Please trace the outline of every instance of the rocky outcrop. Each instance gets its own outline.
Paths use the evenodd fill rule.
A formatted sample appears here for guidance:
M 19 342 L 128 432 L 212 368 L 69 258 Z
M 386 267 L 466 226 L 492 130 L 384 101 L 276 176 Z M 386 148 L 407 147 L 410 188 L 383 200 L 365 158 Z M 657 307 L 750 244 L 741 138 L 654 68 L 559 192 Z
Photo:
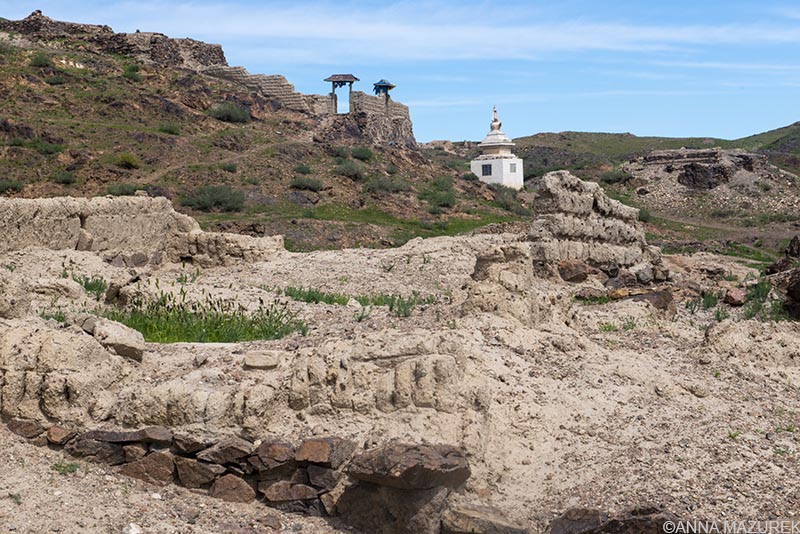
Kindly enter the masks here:
M 582 508 L 572 508 L 551 522 L 550 534 L 627 534 L 631 533 L 644 534 L 657 534 L 665 532 L 669 528 L 675 528 L 676 516 L 656 508 L 641 508 L 614 515 L 610 515 L 594 509 Z M 668 525 L 664 524 L 668 522 L 673 522 Z
M 161 197 L 136 196 L 132 197 L 58 198 L 36 199 L 0 199 L 0 228 L 4 228 L 5 238 L 0 243 L 0 253 L 36 247 L 58 250 L 78 250 L 102 253 L 109 261 L 122 267 L 141 267 L 149 263 L 157 265 L 163 261 L 196 264 L 204 267 L 229 264 L 238 261 L 257 261 L 271 257 L 283 250 L 282 237 L 255 238 L 238 234 L 208 233 L 201 231 L 195 220 L 174 210 L 169 200 Z
M 23 317 L 29 313 L 30 307 L 30 296 L 27 288 L 23 282 L 5 269 L 0 269 L 0 319 L 10 319 Z
M 217 65 L 227 65 L 221 45 L 205 43 L 191 39 L 173 39 L 162 34 L 137 31 L 131 34 L 116 33 L 108 26 L 104 26 L 57 21 L 44 15 L 38 9 L 24 19 L 16 21 L 0 20 L 0 30 L 13 32 L 38 39 L 49 40 L 70 37 L 82 38 L 97 46 L 101 52 L 125 55 L 146 63 L 162 67 L 176 67 L 196 70 L 204 66 Z

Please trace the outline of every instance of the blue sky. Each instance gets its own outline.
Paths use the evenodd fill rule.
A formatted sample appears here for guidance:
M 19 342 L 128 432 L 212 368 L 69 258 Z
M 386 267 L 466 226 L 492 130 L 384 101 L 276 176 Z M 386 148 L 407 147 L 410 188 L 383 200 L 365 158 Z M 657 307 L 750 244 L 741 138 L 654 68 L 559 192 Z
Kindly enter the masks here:
M 21 19 L 37 8 L 55 19 L 108 24 L 117 31 L 151 31 L 223 44 L 230 65 L 243 65 L 252 73 L 281 73 L 303 93 L 326 93 L 329 85 L 321 81 L 331 73 L 351 72 L 362 80 L 355 88 L 368 92 L 376 80 L 385 77 L 397 85 L 392 97 L 410 106 L 417 139 L 481 140 L 488 129 L 492 105 L 496 105 L 507 134 L 516 137 L 546 131 L 584 131 L 629 132 L 640 135 L 739 137 L 800 121 L 800 4 L 795 1 L 672 1 L 659 3 L 627 0 L 608 2 L 568 0 L 519 2 L 419 1 L 398 2 L 356 1 L 232 2 L 210 1 L 176 2 L 54 1 L 0 0 L 0 17 Z

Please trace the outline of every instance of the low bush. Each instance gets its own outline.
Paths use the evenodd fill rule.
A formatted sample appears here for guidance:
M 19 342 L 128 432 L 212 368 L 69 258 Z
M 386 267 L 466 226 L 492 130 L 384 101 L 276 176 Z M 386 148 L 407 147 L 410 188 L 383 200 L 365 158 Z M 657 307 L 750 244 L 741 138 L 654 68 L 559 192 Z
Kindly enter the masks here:
M 526 216 L 531 215 L 532 211 L 522 206 L 522 205 L 518 197 L 518 191 L 512 188 L 499 184 L 493 184 L 490 186 L 494 193 L 495 201 L 501 208 L 521 216 Z
M 198 188 L 194 193 L 189 196 L 184 196 L 179 200 L 182 205 L 203 211 L 211 211 L 215 209 L 228 212 L 235 212 L 243 210 L 244 200 L 244 192 L 234 190 L 229 186 L 224 185 L 218 186 L 213 186 L 209 185 Z
M 236 173 L 238 167 L 236 163 L 225 162 L 227 163 L 221 163 L 219 166 L 220 169 L 226 172 L 231 173 Z
M 137 169 L 140 167 L 140 163 L 137 157 L 133 154 L 129 152 L 124 152 L 115 156 L 114 160 L 114 164 L 120 168 L 129 169 Z
M 479 181 L 479 177 L 473 173 L 469 172 L 467 173 L 462 174 L 461 178 L 466 181 L 474 182 L 475 181 Z
M 364 147 L 356 147 L 352 149 L 351 154 L 353 158 L 366 162 L 372 160 L 374 156 L 374 154 L 371 149 Z
M 74 173 L 63 170 L 57 172 L 52 178 L 53 181 L 59 184 L 66 185 L 70 185 L 76 183 L 76 178 Z
M 34 149 L 41 154 L 46 155 L 50 155 L 62 152 L 64 149 L 63 145 L 50 142 L 38 137 L 32 139 L 12 138 L 8 141 L 8 145 L 11 146 L 21 147 Z
M 652 220 L 652 216 L 648 209 L 644 208 L 640 208 L 639 211 L 638 216 L 638 220 L 646 223 L 651 221 Z
M 386 193 L 390 194 L 408 191 L 412 188 L 406 181 L 398 177 L 372 177 L 365 183 L 364 188 L 365 192 L 378 194 L 382 193 Z
M 207 111 L 207 114 L 211 117 L 221 121 L 233 123 L 248 123 L 251 119 L 250 111 L 232 102 L 224 102 L 212 108 Z
M 52 62 L 47 54 L 43 52 L 36 52 L 32 57 L 30 61 L 30 66 L 38 68 L 45 68 L 52 67 Z
M 362 181 L 365 177 L 362 166 L 356 162 L 351 160 L 347 160 L 342 162 L 334 168 L 334 174 L 347 177 L 355 181 Z
M 287 287 L 281 291 L 286 296 L 298 301 L 316 304 L 323 303 L 328 304 L 347 305 L 350 299 L 347 295 L 336 293 L 329 293 L 315 288 Z
M 332 155 L 337 158 L 346 159 L 350 157 L 350 150 L 346 147 L 341 146 L 337 146 L 332 148 Z
M 45 77 L 45 82 L 50 85 L 62 85 L 66 83 L 67 79 L 67 78 L 63 76 L 57 75 L 58 76 L 53 76 L 46 78 Z
M 322 182 L 318 179 L 306 176 L 298 176 L 293 179 L 290 185 L 291 188 L 301 190 L 306 190 L 316 192 L 318 192 L 322 190 L 324 186 Z
M 82 286 L 86 292 L 93 295 L 98 301 L 105 294 L 108 284 L 104 279 L 99 277 L 75 276 L 73 275 L 73 280 Z
M 106 194 L 114 196 L 129 196 L 134 195 L 138 191 L 144 189 L 144 187 L 136 184 L 128 183 L 114 183 L 108 185 L 106 189 Z
M 20 192 L 23 188 L 23 184 L 19 181 L 3 179 L 4 180 L 0 180 L 0 194 L 2 194 L 9 191 L 14 192 Z
M 127 79 L 134 81 L 141 81 L 142 77 L 140 73 L 140 69 L 139 65 L 133 64 L 129 64 L 124 67 L 123 74 L 122 76 Z
M 300 164 L 294 167 L 294 172 L 298 174 L 304 175 L 308 175 L 313 173 L 313 169 L 309 166 L 305 164 Z

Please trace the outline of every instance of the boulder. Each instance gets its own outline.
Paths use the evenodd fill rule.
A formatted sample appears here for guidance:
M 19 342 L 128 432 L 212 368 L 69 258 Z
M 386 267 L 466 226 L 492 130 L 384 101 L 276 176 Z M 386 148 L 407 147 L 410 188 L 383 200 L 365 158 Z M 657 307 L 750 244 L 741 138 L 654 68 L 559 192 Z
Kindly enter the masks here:
M 199 488 L 211 483 L 216 477 L 221 475 L 225 472 L 225 468 L 220 465 L 207 463 L 188 458 L 180 457 L 174 459 L 177 470 L 178 477 L 182 485 L 191 488 Z
M 335 505 L 343 522 L 365 532 L 372 534 L 439 534 L 441 530 L 441 520 L 449 490 L 442 487 L 423 490 L 405 490 L 366 483 L 360 483 L 346 489 Z
M 76 432 L 67 428 L 62 427 L 58 425 L 52 425 L 47 432 L 47 438 L 49 442 L 55 445 L 63 445 L 75 436 Z
M 158 484 L 159 483 L 164 484 L 173 482 L 174 465 L 172 455 L 166 452 L 155 451 L 136 461 L 123 465 L 120 470 L 121 474 L 143 480 L 150 483 Z
M 211 487 L 209 491 L 209 496 L 221 499 L 227 502 L 238 502 L 242 503 L 249 502 L 255 499 L 256 494 L 252 487 L 243 479 L 233 474 L 227 474 L 217 479 Z
M 421 445 L 392 442 L 381 447 L 357 455 L 346 468 L 347 474 L 356 479 L 384 486 L 408 490 L 431 489 L 439 486 L 456 487 L 464 483 L 471 474 L 468 462 L 461 448 L 445 445 Z
M 323 438 L 315 438 L 304 440 L 295 455 L 295 460 L 299 462 L 305 462 L 317 464 L 336 469 L 354 452 L 356 445 L 352 441 L 335 437 L 325 437 Z
M 18 435 L 28 439 L 32 439 L 42 434 L 45 430 L 41 424 L 38 421 L 30 419 L 20 419 L 16 418 L 8 421 L 7 426 L 10 431 Z
M 672 292 L 668 289 L 663 290 L 651 291 L 635 295 L 631 297 L 631 300 L 639 302 L 646 302 L 658 310 L 670 312 L 674 314 L 676 312 L 676 308 Z
M 121 464 L 125 462 L 125 456 L 122 445 L 86 438 L 82 435 L 68 442 L 64 449 L 73 456 L 84 457 L 89 460 L 112 465 Z
M 150 443 L 161 446 L 169 446 L 172 442 L 172 432 L 164 427 L 158 426 L 149 426 L 136 431 L 124 431 L 98 430 L 88 431 L 80 436 L 84 439 L 91 439 L 111 443 L 130 443 L 137 442 Z
M 282 358 L 282 353 L 279 351 L 251 351 L 247 353 L 246 352 L 243 364 L 245 369 L 261 369 L 259 370 L 272 369 L 278 367 Z
M 735 307 L 743 306 L 746 302 L 747 298 L 746 292 L 742 289 L 738 288 L 730 288 L 726 290 L 723 300 L 725 303 Z
M 585 281 L 590 273 L 590 268 L 586 263 L 575 260 L 567 260 L 559 262 L 558 267 L 558 271 L 561 278 L 566 282 L 577 283 Z
M 499 510 L 491 506 L 473 505 L 466 505 L 453 508 L 446 511 L 442 519 L 442 534 L 527 534 L 527 530 L 513 523 Z
M 326 491 L 333 489 L 338 482 L 341 476 L 341 472 L 331 469 L 314 465 L 308 465 L 307 472 L 310 484 L 316 487 Z
M 276 482 L 262 482 L 259 486 L 259 491 L 264 494 L 265 498 L 271 502 L 279 502 L 316 499 L 318 495 L 317 490 L 304 484 L 297 484 L 290 481 L 280 481 Z
M 795 318 L 800 319 L 800 268 L 795 269 L 789 274 L 786 289 L 786 295 L 787 297 L 785 306 L 789 313 Z
M 90 334 L 105 347 L 114 350 L 117 354 L 141 362 L 145 346 L 145 340 L 141 333 L 118 322 L 90 315 L 85 315 L 78 318 L 81 329 Z
M 253 447 L 250 442 L 234 436 L 226 438 L 209 448 L 196 455 L 198 459 L 211 463 L 216 463 L 222 465 L 236 462 L 250 455 Z

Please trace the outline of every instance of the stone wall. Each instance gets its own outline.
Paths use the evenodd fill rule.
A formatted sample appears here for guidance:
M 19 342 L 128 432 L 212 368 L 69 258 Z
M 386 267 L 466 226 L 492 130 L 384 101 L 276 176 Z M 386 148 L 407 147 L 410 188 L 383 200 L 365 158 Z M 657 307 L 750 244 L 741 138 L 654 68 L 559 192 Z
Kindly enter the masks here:
M 279 104 L 275 107 L 284 107 L 291 110 L 308 113 L 317 111 L 319 102 L 324 98 L 320 95 L 306 95 L 296 92 L 294 86 L 287 81 L 285 77 L 278 75 L 252 75 L 243 67 L 231 67 L 224 65 L 214 65 L 200 70 L 203 74 L 233 82 L 254 91 Z
M 411 148 L 416 147 L 416 141 L 413 135 L 412 124 L 408 107 L 390 99 L 386 100 L 382 97 L 371 96 L 359 91 L 353 91 L 350 97 L 350 115 L 353 116 L 363 135 L 378 144 L 386 144 Z
M 0 228 L 4 228 L 4 236 L 0 243 L 0 253 L 35 247 L 57 250 L 81 250 L 103 253 L 108 260 L 122 265 L 139 266 L 149 263 L 158 264 L 162 261 L 197 263 L 202 266 L 227 264 L 241 259 L 251 261 L 267 258 L 283 250 L 282 237 L 256 238 L 235 234 L 203 232 L 195 220 L 174 210 L 168 198 L 132 197 L 119 197 L 23 199 L 0 198 Z

